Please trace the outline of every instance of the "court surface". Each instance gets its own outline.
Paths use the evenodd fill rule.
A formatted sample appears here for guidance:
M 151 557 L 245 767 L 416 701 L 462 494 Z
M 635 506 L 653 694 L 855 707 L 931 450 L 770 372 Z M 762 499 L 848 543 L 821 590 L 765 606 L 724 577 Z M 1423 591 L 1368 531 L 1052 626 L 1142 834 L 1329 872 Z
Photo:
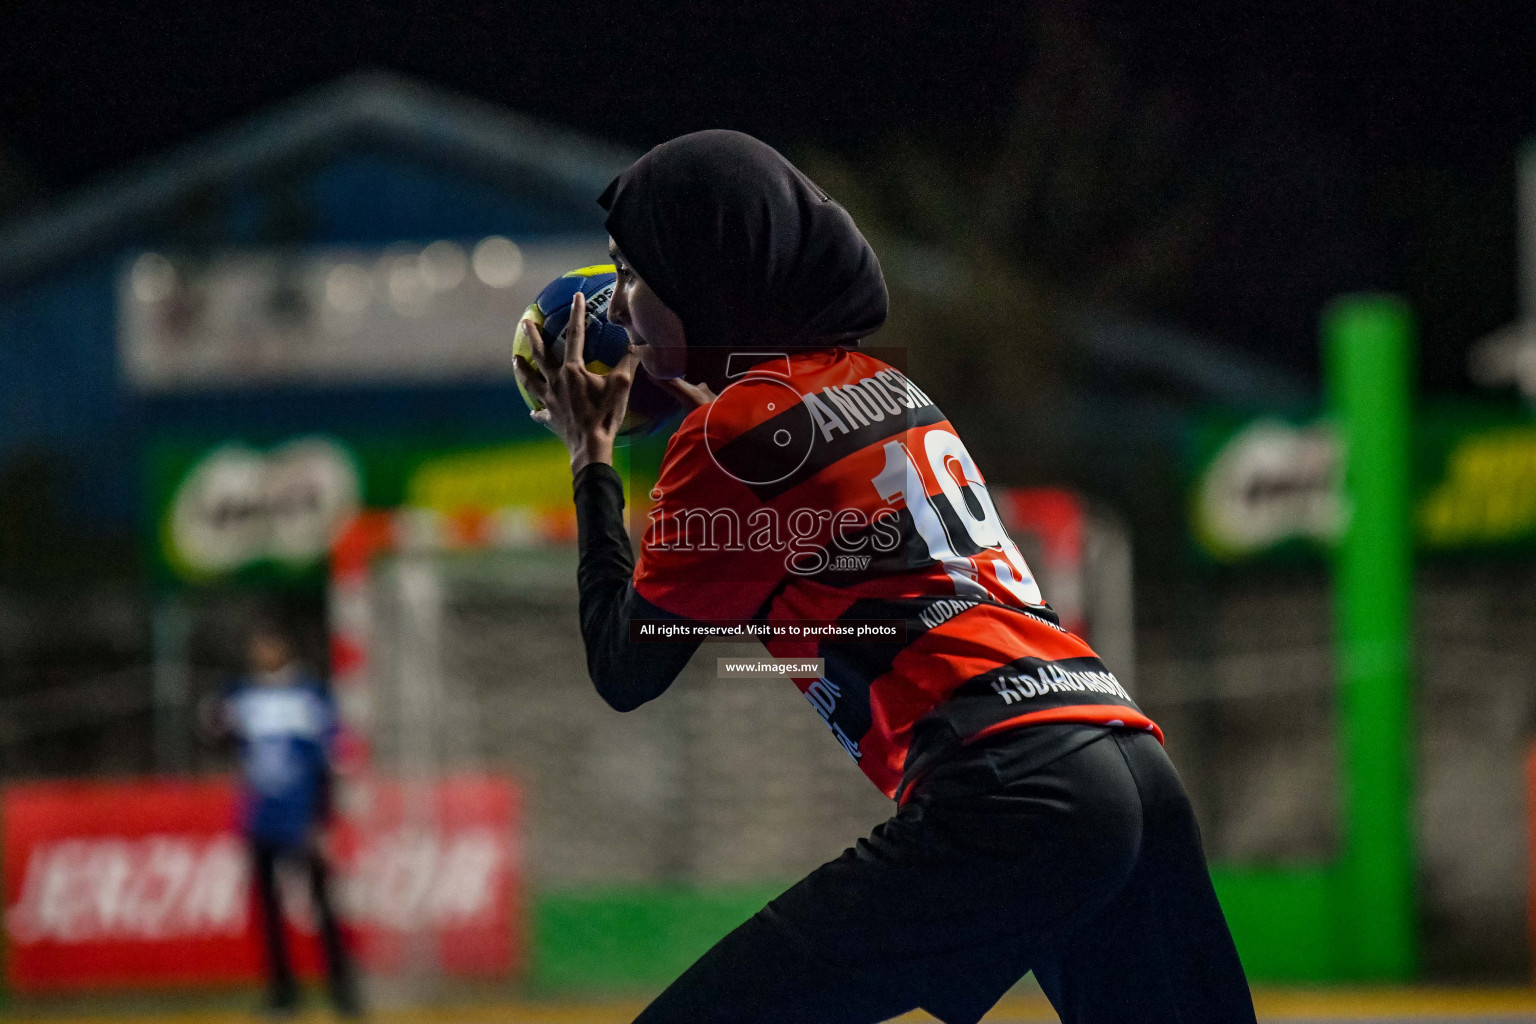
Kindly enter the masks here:
M 1536 988 L 1514 989 L 1262 990 L 1254 995 L 1260 1021 L 1269 1024 L 1339 1024 L 1365 1022 L 1377 1024 L 1536 1024 Z M 626 1024 L 641 1010 L 640 1002 L 581 1003 L 532 1001 L 513 1003 L 487 1003 L 427 1009 L 378 1009 L 367 1018 L 381 1024 Z M 62 1002 L 21 1000 L 0 1011 L 0 1024 L 221 1024 L 256 1024 L 269 1018 L 242 1009 L 157 1006 L 140 1000 L 114 1005 L 110 1001 Z M 990 1024 L 1044 1024 L 1058 1019 L 1038 995 L 1006 998 L 985 1020 Z M 319 1007 L 292 1019 L 298 1024 L 317 1024 L 335 1019 Z M 900 1018 L 901 1024 L 920 1024 L 934 1020 L 926 1014 L 916 1013 Z

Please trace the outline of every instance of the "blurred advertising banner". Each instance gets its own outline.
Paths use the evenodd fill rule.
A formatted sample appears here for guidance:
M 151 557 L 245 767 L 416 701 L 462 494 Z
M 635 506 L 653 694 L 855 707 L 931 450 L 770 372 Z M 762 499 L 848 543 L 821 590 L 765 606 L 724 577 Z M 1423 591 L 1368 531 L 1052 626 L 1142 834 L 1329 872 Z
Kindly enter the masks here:
M 564 509 L 570 506 L 569 457 L 559 439 L 522 419 L 535 432 L 523 437 L 434 439 L 341 436 L 333 433 L 311 433 L 263 441 L 163 437 L 149 447 L 145 490 L 147 542 L 158 577 L 171 584 L 234 582 L 316 588 L 323 586 L 325 560 L 340 529 L 365 508 L 411 508 L 425 516 L 471 508 L 498 508 L 516 505 Z
M 405 510 L 414 532 L 432 534 L 435 521 L 469 512 L 521 508 L 533 515 L 573 516 L 568 451 L 554 435 L 521 416 L 524 434 L 498 437 L 411 437 L 313 432 L 267 439 L 160 436 L 148 447 L 145 471 L 144 545 L 158 581 L 172 586 L 231 583 L 264 587 L 321 589 L 325 584 L 327 558 L 342 529 L 365 510 Z M 615 452 L 620 475 L 653 480 L 665 439 L 660 436 Z
M 470 978 L 502 978 L 522 961 L 521 851 L 518 845 L 520 801 L 510 781 L 482 775 L 459 775 L 433 781 L 354 780 L 344 783 L 343 795 L 351 819 L 366 825 L 339 828 L 336 842 L 342 913 L 355 929 L 364 970 L 383 976 L 411 972 Z
M 1346 525 L 1349 511 L 1342 497 L 1339 444 L 1326 418 L 1304 420 L 1215 414 L 1197 424 L 1190 453 L 1189 520 L 1193 548 L 1203 559 L 1223 563 L 1315 557 L 1327 551 Z M 1536 555 L 1536 416 L 1521 408 L 1469 402 L 1442 402 L 1417 409 L 1412 424 L 1410 463 L 1413 530 L 1417 549 L 1423 554 L 1450 555 L 1490 552 Z
M 117 783 L 71 782 L 7 786 L 0 798 L 0 841 L 3 845 L 7 983 L 16 991 L 32 993 L 106 987 L 161 987 L 258 982 L 264 972 L 246 844 L 236 830 L 237 793 L 229 782 L 155 780 Z M 364 970 L 381 975 L 424 969 L 461 977 L 503 977 L 519 965 L 522 953 L 517 790 L 505 779 L 466 774 L 414 785 L 382 780 L 367 783 L 357 807 L 333 830 L 336 897 Z M 282 883 L 291 950 L 302 973 L 319 974 L 320 962 L 306 890 L 297 876 Z
M 140 393 L 181 393 L 294 384 L 357 384 L 512 379 L 511 338 L 524 309 L 550 280 L 574 268 L 609 262 L 605 235 L 515 241 L 498 235 L 470 241 L 440 240 L 423 246 L 399 245 L 378 250 L 320 249 L 228 251 L 212 255 L 144 252 L 124 268 L 118 283 L 120 361 L 129 384 Z

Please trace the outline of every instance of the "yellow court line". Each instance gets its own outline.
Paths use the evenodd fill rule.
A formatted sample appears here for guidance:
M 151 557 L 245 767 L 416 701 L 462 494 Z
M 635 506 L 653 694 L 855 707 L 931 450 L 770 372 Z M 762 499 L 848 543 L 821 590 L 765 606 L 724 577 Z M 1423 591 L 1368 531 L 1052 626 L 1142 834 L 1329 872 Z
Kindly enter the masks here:
M 376 1024 L 629 1024 L 644 1007 L 644 1003 L 614 1003 L 580 1004 L 561 1002 L 449 1006 L 434 1008 L 370 1011 L 367 1019 Z M 116 1013 L 93 1012 L 89 1014 L 59 1013 L 31 1008 L 20 1010 L 14 1008 L 0 1013 L 0 1024 L 122 1024 L 268 1024 L 270 1019 L 259 1013 L 234 1010 L 200 1010 L 156 1011 L 137 1008 Z M 295 1024 L 334 1024 L 337 1018 L 327 1010 L 314 1008 L 287 1019 Z
M 1480 989 L 1425 987 L 1385 989 L 1260 989 L 1255 992 L 1255 1004 L 1261 1020 L 1304 1021 L 1310 1019 L 1378 1021 L 1435 1017 L 1528 1015 L 1536 1022 L 1536 988 Z M 368 1017 L 378 1024 L 628 1024 L 643 1008 L 645 1002 L 532 1002 L 467 1004 L 425 1009 L 379 1010 Z M 255 1024 L 264 1020 L 260 1015 L 228 1009 L 156 1011 L 138 1007 L 111 1014 L 98 1009 L 84 1014 L 32 1005 L 0 1011 L 0 1024 Z M 1042 995 L 1006 997 L 985 1019 L 994 1024 L 1033 1024 L 1058 1020 Z M 328 1012 L 315 1008 L 294 1019 L 297 1024 L 319 1024 L 335 1020 Z M 900 1018 L 901 1024 L 921 1024 L 933 1018 L 916 1012 Z
M 1389 1016 L 1412 1017 L 1529 1014 L 1536 1016 L 1536 988 L 1489 988 L 1410 987 L 1389 989 L 1261 990 L 1255 992 L 1255 1004 L 1261 1015 L 1301 1018 L 1318 1017 L 1371 1019 Z
M 1411 988 L 1259 989 L 1254 992 L 1255 1007 L 1261 1020 L 1305 1021 L 1309 1019 L 1379 1021 L 1389 1018 L 1398 1019 L 1527 1015 L 1536 1022 L 1536 988 L 1479 988 L 1415 987 Z M 1056 1022 L 1058 1018 L 1042 996 L 1005 997 L 984 1019 L 997 1024 L 1031 1024 L 1035 1022 Z M 918 1013 L 900 1019 L 911 1024 L 930 1019 Z
M 367 1019 L 376 1024 L 628 1024 L 643 1010 L 645 1002 L 562 1003 L 532 1002 L 454 1005 L 441 1007 L 370 1011 Z M 0 1011 L 0 1024 L 190 1024 L 268 1024 L 270 1018 L 251 1011 L 220 1009 L 159 1011 L 137 1007 L 114 1013 L 95 1011 L 83 1014 L 31 1006 Z M 295 1024 L 332 1024 L 337 1018 L 327 1010 L 315 1008 L 288 1019 Z

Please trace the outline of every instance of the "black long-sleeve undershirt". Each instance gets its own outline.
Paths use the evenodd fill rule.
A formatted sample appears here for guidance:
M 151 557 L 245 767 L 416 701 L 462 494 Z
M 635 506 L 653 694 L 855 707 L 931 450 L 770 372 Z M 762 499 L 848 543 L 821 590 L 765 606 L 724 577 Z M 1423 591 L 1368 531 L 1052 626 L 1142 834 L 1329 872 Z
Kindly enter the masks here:
M 679 619 L 642 598 L 633 587 L 634 558 L 623 518 L 624 499 L 620 477 L 610 465 L 594 463 L 580 469 L 573 482 L 578 532 L 579 563 L 578 576 L 580 618 L 589 675 L 600 696 L 617 711 L 630 711 L 663 693 L 687 664 L 699 642 L 632 642 L 629 623 L 634 619 Z

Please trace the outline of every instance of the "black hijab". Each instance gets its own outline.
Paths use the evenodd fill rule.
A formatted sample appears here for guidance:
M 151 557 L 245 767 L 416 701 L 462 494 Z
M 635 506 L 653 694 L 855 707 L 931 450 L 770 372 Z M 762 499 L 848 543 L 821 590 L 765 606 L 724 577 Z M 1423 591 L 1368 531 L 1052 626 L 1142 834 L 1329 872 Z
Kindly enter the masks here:
M 887 292 L 877 257 L 846 211 L 776 151 L 752 137 L 734 131 L 710 130 L 683 136 L 657 146 L 616 177 L 597 202 L 607 211 L 606 228 L 638 275 L 681 319 L 689 346 L 819 347 L 852 344 L 880 327 L 887 315 Z

